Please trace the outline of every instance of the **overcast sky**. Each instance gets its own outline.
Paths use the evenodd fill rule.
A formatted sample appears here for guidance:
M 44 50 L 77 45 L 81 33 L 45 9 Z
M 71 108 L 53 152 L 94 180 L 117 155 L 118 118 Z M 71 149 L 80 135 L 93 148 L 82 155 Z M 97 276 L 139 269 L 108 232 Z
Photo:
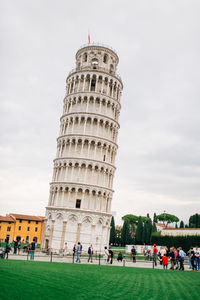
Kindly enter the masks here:
M 56 151 L 56 140 L 59 130 L 59 119 L 62 113 L 63 101 L 65 94 L 65 82 L 68 72 L 75 66 L 75 54 L 81 45 L 86 43 L 89 28 L 92 42 L 98 42 L 112 46 L 117 51 L 120 60 L 118 71 L 122 78 L 124 86 L 121 102 L 122 106 L 120 117 L 120 130 L 118 138 L 119 149 L 117 154 L 114 187 L 115 191 L 112 204 L 112 210 L 117 212 L 116 222 L 120 223 L 121 216 L 128 213 L 139 215 L 167 212 L 175 214 L 186 222 L 190 215 L 200 211 L 200 65 L 200 17 L 200 1 L 169 0 L 99 1 L 40 1 L 5 0 L 1 2 L 0 12 L 1 38 L 0 59 L 0 161 L 0 214 L 14 212 L 39 215 L 44 215 L 49 195 L 49 185 L 53 171 L 53 161 Z

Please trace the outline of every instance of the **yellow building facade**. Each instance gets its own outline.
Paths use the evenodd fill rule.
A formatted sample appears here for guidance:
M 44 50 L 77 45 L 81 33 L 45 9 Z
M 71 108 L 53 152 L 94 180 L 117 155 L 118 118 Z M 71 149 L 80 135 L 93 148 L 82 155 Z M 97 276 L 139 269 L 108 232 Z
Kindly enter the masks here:
M 4 242 L 7 238 L 11 244 L 14 240 L 21 241 L 21 243 L 28 243 L 33 241 L 33 239 L 38 243 L 40 244 L 41 242 L 43 227 L 44 217 L 38 216 L 27 215 L 19 214 L 12 214 L 12 213 L 5 216 L 0 216 L 0 242 Z

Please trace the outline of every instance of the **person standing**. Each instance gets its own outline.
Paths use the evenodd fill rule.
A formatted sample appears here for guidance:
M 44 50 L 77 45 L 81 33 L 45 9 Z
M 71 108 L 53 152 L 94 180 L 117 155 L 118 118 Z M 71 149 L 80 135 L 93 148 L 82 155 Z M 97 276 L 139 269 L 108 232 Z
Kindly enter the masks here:
M 192 267 L 193 272 L 196 267 L 195 264 L 195 253 L 193 249 L 193 247 L 191 247 L 190 250 L 190 255 Z
M 183 248 L 179 247 L 179 251 L 180 263 L 180 269 L 178 270 L 184 270 L 184 259 L 186 255 L 186 253 L 181 249 Z
M 169 258 L 170 256 L 171 268 L 170 269 L 174 270 L 175 260 L 175 258 L 174 247 L 171 247 L 170 249 Z
M 195 253 L 195 260 L 196 270 L 200 270 L 200 252 L 198 248 L 198 247 L 197 245 L 194 251 Z
M 104 250 L 104 254 L 105 264 L 108 264 L 109 253 L 107 248 L 105 245 Z
M 175 255 L 175 260 L 176 270 L 180 269 L 179 268 L 179 249 L 175 249 L 174 251 Z
M 93 249 L 92 244 L 91 244 L 88 249 L 88 263 L 90 260 L 92 264 L 93 263 L 92 259 L 93 253 Z
M 155 265 L 156 267 L 157 265 L 157 256 L 158 250 L 156 244 L 154 244 L 153 253 L 153 258 Z
M 111 265 L 113 262 L 113 258 L 114 254 L 112 250 L 110 248 L 109 251 L 109 261 Z
M 20 254 L 21 246 L 21 241 L 19 241 L 18 244 L 18 256 Z
M 161 266 L 163 262 L 162 260 L 162 257 L 165 256 L 166 252 L 165 248 L 163 247 L 161 247 L 160 250 L 160 262 Z
M 117 259 L 118 263 L 120 260 L 122 263 L 123 257 L 122 252 L 119 252 L 118 255 Z
M 30 245 L 30 260 L 34 260 L 35 248 L 35 241 L 34 239 Z
M 17 254 L 18 242 L 17 240 L 14 240 L 14 254 Z
M 82 247 L 80 243 L 79 241 L 76 249 L 77 255 L 76 263 L 77 262 L 81 263 L 80 259 L 80 255 L 81 253 Z
M 134 246 L 133 245 L 131 251 L 133 262 L 136 263 L 136 250 Z
M 165 253 L 160 260 L 162 260 L 163 269 L 167 269 L 168 267 L 168 261 L 169 259 L 166 255 Z

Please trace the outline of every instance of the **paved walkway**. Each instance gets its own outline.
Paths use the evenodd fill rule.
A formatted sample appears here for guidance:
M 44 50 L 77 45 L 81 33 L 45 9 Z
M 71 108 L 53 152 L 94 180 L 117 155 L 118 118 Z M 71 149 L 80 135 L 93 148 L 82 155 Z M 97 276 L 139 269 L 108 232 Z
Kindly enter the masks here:
M 129 260 L 123 260 L 122 262 L 118 262 L 115 258 L 112 265 L 109 264 L 108 266 L 121 266 L 128 267 L 149 268 L 153 268 L 153 264 L 152 261 L 137 260 L 137 261 L 138 262 L 134 263 L 128 259 Z M 62 257 L 58 255 L 52 255 L 52 262 L 67 263 L 71 263 L 73 262 L 73 258 L 72 256 Z M 51 260 L 51 255 L 47 255 L 42 253 L 36 253 L 35 255 L 35 259 L 33 260 L 37 261 L 50 262 Z M 93 258 L 93 263 L 88 263 L 88 258 L 84 256 L 81 257 L 81 264 L 90 264 L 99 265 L 99 258 L 94 255 Z M 8 259 L 17 260 L 27 260 L 27 254 L 13 255 L 15 254 L 9 254 L 9 255 Z M 161 266 L 158 262 L 157 268 L 156 266 L 155 269 L 163 269 L 162 264 Z M 101 265 L 105 265 L 104 259 L 102 258 L 101 257 L 100 262 Z M 185 269 L 186 271 L 190 271 L 188 264 L 185 264 Z M 28 256 L 28 260 L 30 260 L 30 256 Z M 170 267 L 170 262 L 168 267 L 169 269 Z

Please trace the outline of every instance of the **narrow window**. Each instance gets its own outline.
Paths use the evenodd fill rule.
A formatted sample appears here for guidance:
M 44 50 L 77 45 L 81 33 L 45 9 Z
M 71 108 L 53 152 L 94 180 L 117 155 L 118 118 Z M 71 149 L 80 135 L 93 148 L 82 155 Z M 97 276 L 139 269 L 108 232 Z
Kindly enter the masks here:
M 36 224 L 38 224 L 38 221 L 36 221 Z
M 106 55 L 108 54 L 105 54 L 103 60 L 104 63 L 107 63 L 108 56 Z
M 10 235 L 6 235 L 6 240 L 8 243 L 10 239 Z
M 9 225 L 7 228 L 7 231 L 11 231 L 11 227 Z
M 29 241 L 29 236 L 26 236 L 26 243 L 30 242 Z
M 106 158 L 106 155 L 104 155 L 103 160 L 104 162 Z
M 78 199 L 76 201 L 76 208 L 80 208 L 81 206 L 81 201 L 82 200 Z
M 84 56 L 84 62 L 87 62 L 87 53 L 85 53 Z
M 30 227 L 27 227 L 27 231 L 30 231 Z
M 21 226 L 20 227 L 19 225 L 18 230 L 21 231 Z
M 28 220 L 28 224 L 32 223 L 30 222 L 32 221 Z
M 92 79 L 91 84 L 91 91 L 95 91 L 96 81 L 95 79 Z
M 22 220 L 20 218 L 19 223 L 22 223 Z
M 35 229 L 35 232 L 39 231 L 38 230 L 37 226 Z

